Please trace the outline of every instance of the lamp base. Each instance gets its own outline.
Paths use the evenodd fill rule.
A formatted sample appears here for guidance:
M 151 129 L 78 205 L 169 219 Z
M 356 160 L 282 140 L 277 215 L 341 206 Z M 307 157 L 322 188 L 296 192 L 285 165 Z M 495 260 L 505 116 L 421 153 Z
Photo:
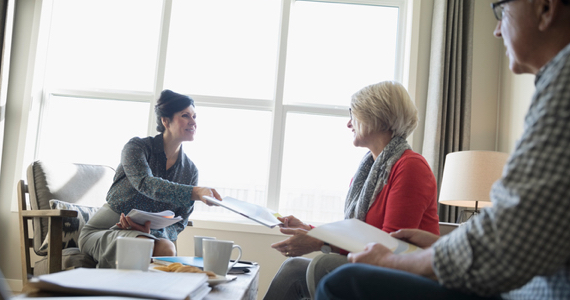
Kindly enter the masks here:
M 460 224 L 468 221 L 470 218 L 479 213 L 479 210 L 477 209 L 471 209 L 473 210 L 468 209 L 464 209 L 459 215 L 457 219 L 456 223 Z

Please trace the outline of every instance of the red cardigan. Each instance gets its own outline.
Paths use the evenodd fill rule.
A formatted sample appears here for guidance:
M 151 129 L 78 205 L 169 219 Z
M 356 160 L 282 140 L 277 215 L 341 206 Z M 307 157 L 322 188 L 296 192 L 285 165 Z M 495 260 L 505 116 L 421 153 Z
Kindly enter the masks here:
M 389 233 L 406 228 L 418 228 L 439 235 L 439 219 L 437 213 L 437 187 L 435 178 L 427 162 L 423 156 L 411 150 L 406 150 L 401 157 L 393 166 L 390 172 L 388 183 L 385 185 L 366 215 L 366 222 Z

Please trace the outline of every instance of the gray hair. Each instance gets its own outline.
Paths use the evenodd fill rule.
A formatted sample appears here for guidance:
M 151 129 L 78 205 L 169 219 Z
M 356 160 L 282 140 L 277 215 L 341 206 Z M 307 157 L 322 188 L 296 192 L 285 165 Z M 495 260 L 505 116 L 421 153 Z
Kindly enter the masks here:
M 353 118 L 353 125 L 360 133 L 365 134 L 373 132 L 391 131 L 393 137 L 398 136 L 406 138 L 411 134 L 416 127 L 418 122 L 418 114 L 417 109 L 403 85 L 395 81 L 383 81 L 363 88 L 352 96 L 351 103 L 351 107 Z

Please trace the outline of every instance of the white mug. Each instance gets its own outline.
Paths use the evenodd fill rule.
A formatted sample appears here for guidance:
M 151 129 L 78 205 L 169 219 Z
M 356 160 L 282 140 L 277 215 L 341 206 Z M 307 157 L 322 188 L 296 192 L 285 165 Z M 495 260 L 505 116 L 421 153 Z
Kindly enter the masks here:
M 116 243 L 116 268 L 119 269 L 135 270 L 148 271 L 151 258 L 154 246 L 154 240 L 145 238 L 118 237 Z
M 203 255 L 203 251 L 202 253 L 203 247 L 203 240 L 206 239 L 216 239 L 215 237 L 199 236 L 194 236 L 194 251 L 195 249 L 194 256 L 197 257 L 202 257 Z
M 225 276 L 230 269 L 238 262 L 242 255 L 242 248 L 238 245 L 234 245 L 233 241 L 217 240 L 212 240 L 205 239 L 203 242 L 203 253 L 204 271 L 211 271 L 218 275 Z M 238 256 L 232 264 L 229 264 L 232 251 L 236 247 L 239 251 Z

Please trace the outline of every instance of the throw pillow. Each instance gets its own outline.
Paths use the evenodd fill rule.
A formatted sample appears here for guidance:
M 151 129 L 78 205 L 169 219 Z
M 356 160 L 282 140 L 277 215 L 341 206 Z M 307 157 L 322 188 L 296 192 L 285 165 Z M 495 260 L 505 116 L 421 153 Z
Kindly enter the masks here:
M 63 217 L 63 230 L 62 249 L 73 247 L 78 247 L 78 241 L 80 230 L 97 211 L 100 208 L 96 207 L 84 206 L 70 203 L 58 200 L 49 200 L 51 210 L 52 209 L 75 210 L 79 213 L 77 217 Z M 49 235 L 47 236 L 40 248 L 40 251 L 47 251 Z

